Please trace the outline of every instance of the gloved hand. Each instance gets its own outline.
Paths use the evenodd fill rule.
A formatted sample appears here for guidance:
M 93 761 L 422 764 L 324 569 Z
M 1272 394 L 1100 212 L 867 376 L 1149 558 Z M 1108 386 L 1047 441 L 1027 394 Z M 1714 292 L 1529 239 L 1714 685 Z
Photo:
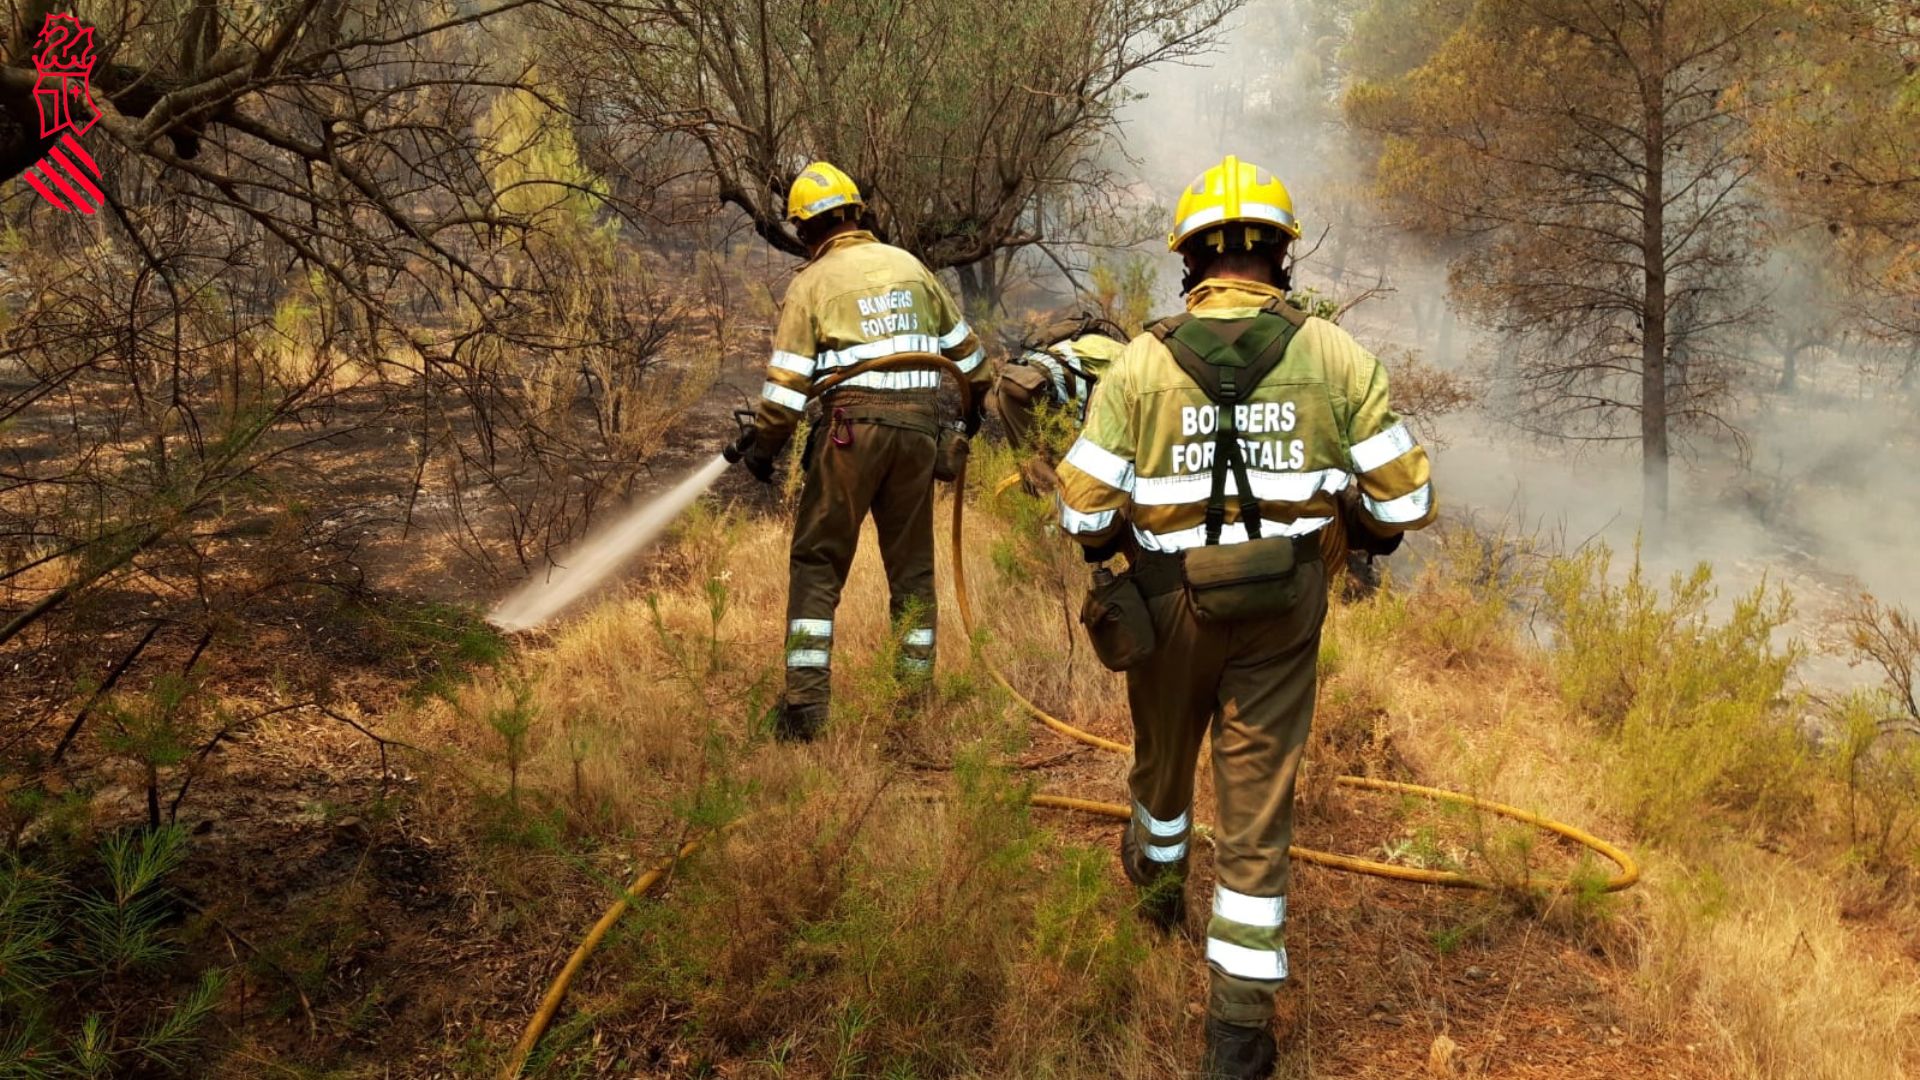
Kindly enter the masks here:
M 1340 513 L 1346 528 L 1346 541 L 1349 549 L 1377 557 L 1390 556 L 1401 544 L 1404 534 L 1400 533 L 1385 536 L 1372 532 L 1368 526 L 1369 518 L 1362 506 L 1360 492 L 1350 484 L 1337 498 L 1340 506 Z
M 764 451 L 756 444 L 743 455 L 742 463 L 751 476 L 760 482 L 769 484 L 773 481 L 776 464 L 775 456 Z
M 1117 556 L 1122 551 L 1123 536 L 1122 532 L 1117 532 L 1110 539 L 1099 545 L 1083 545 L 1082 552 L 1084 561 L 1088 564 L 1097 564 L 1105 562 Z
M 1375 557 L 1384 557 L 1393 554 L 1401 544 L 1404 538 L 1403 532 L 1384 537 L 1371 532 L 1363 522 L 1356 520 L 1348 530 L 1348 547 Z
M 775 466 L 774 454 L 763 450 L 755 430 L 749 429 L 742 432 L 738 439 L 723 451 L 723 455 L 728 462 L 741 464 L 756 479 L 763 483 L 772 483 Z

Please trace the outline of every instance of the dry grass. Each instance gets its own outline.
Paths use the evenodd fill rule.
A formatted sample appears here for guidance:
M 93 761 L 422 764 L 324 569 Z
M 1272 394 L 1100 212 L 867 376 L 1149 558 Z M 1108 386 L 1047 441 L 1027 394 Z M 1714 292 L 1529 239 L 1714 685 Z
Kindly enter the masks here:
M 1890 928 L 1842 920 L 1848 894 L 1859 886 L 1851 852 L 1828 841 L 1844 824 L 1795 817 L 1799 832 L 1758 818 L 1737 802 L 1696 804 L 1691 823 L 1669 846 L 1638 844 L 1647 877 L 1610 919 L 1577 913 L 1572 925 L 1637 968 L 1646 1031 L 1704 1031 L 1728 1074 L 1762 1080 L 1808 1077 L 1894 1077 L 1910 1075 L 1920 1062 L 1920 986 L 1912 956 L 1882 943 Z M 1561 698 L 1553 649 L 1523 645 L 1517 635 L 1518 603 L 1483 650 L 1455 650 L 1444 639 L 1464 632 L 1479 637 L 1486 598 L 1506 602 L 1530 596 L 1528 579 L 1461 572 L 1477 560 L 1458 554 L 1462 544 L 1485 551 L 1486 541 L 1443 533 L 1427 570 L 1399 596 L 1386 595 L 1336 611 L 1328 632 L 1339 657 L 1372 652 L 1364 664 L 1341 663 L 1323 693 L 1323 703 L 1358 695 L 1389 716 L 1392 745 L 1419 774 L 1628 840 L 1645 796 L 1621 779 L 1651 771 L 1631 756 L 1665 751 L 1654 742 L 1612 739 Z M 1800 744 L 1799 783 L 1811 783 L 1815 747 Z
M 827 739 L 803 750 L 769 748 L 764 720 L 779 691 L 785 583 L 785 529 L 709 509 L 691 517 L 639 584 L 524 652 L 518 668 L 420 710 L 421 738 L 457 744 L 521 837 L 492 871 L 505 890 L 536 898 L 582 870 L 609 892 L 628 865 L 609 853 L 629 844 L 657 855 L 686 835 L 743 822 L 677 872 L 668 896 L 633 917 L 574 1001 L 593 1017 L 557 1035 L 549 1059 L 627 1068 L 615 1047 L 646 1047 L 688 1073 L 710 1065 L 741 1076 L 1179 1076 L 1198 1045 L 1194 949 L 1146 947 L 1107 849 L 1063 840 L 1089 831 L 1062 819 L 1034 820 L 1020 798 L 1039 776 L 1010 766 L 1044 760 L 1047 788 L 1112 799 L 1123 789 L 1123 760 L 1072 749 L 1024 719 L 971 662 L 953 605 L 944 517 L 940 531 L 941 649 L 934 703 L 909 708 L 892 680 L 883 578 L 871 542 L 863 548 L 836 623 L 836 709 Z M 1687 1041 L 1726 1074 L 1759 1079 L 1904 1076 L 1920 1058 L 1920 1000 L 1911 959 L 1886 946 L 1880 924 L 1842 921 L 1850 881 L 1837 850 L 1809 831 L 1797 860 L 1756 847 L 1752 831 L 1702 810 L 1715 824 L 1670 847 L 1642 845 L 1647 883 L 1623 898 L 1510 896 L 1455 911 L 1432 944 L 1545 918 L 1539 932 L 1601 951 L 1636 989 L 1618 1022 L 1637 1040 Z M 1636 801 L 1617 784 L 1627 747 L 1564 702 L 1551 651 L 1524 638 L 1522 598 L 1536 598 L 1542 560 L 1522 546 L 1459 533 L 1421 541 L 1424 567 L 1409 583 L 1333 610 L 1322 652 L 1323 694 L 1303 793 L 1309 829 L 1350 819 L 1374 834 L 1382 804 L 1358 804 L 1329 786 L 1340 771 L 1403 776 L 1496 798 L 1632 842 Z M 1046 505 L 1014 491 L 972 509 L 967 556 L 981 619 L 975 645 L 1040 702 L 1109 737 L 1129 737 L 1121 683 L 1093 661 L 1072 622 L 1084 573 L 1075 554 L 1041 529 Z M 1578 871 L 1566 849 L 1492 820 L 1409 804 L 1389 808 L 1387 855 L 1517 879 L 1526 872 Z M 517 684 L 532 702 L 510 799 L 508 738 L 488 718 L 514 702 Z M 987 488 L 1011 466 L 991 450 L 976 461 L 977 488 Z M 530 818 L 559 838 L 527 855 Z M 1197 805 L 1210 817 L 1205 759 Z
M 639 583 L 523 651 L 517 662 L 420 707 L 415 737 L 460 748 L 466 774 L 444 791 L 475 782 L 491 792 L 482 827 L 497 850 L 488 869 L 502 919 L 563 889 L 577 897 L 582 873 L 608 893 L 625 871 L 609 850 L 631 843 L 649 858 L 698 833 L 715 838 L 676 873 L 668 897 L 631 917 L 574 1003 L 595 1013 L 593 1026 L 677 1056 L 691 1069 L 725 1063 L 730 1075 L 1167 1077 L 1184 1069 L 1197 1028 L 1187 1011 L 1192 965 L 1175 952 L 1150 949 L 1106 845 L 1081 847 L 1033 820 L 1024 804 L 1035 775 L 1011 766 L 1029 753 L 1035 729 L 980 673 L 952 605 L 943 606 L 933 701 L 914 706 L 892 676 L 893 636 L 875 544 L 867 537 L 836 621 L 835 708 L 825 739 L 807 748 L 772 747 L 767 722 L 783 676 L 786 531 L 708 506 L 687 517 Z M 968 564 L 996 601 L 981 607 L 978 641 L 1024 688 L 1093 727 L 1125 733 L 1123 696 L 1068 628 L 1082 571 L 1072 553 L 1015 547 L 1001 517 L 983 512 Z M 549 1053 L 576 1063 L 606 1053 L 568 1043 L 564 1030 Z M 1111 791 L 1125 762 L 1098 758 L 1084 765 Z M 940 532 L 941 597 L 952 597 L 944 527 Z
M 1713 1033 L 1732 1073 L 1743 1077 L 1872 1080 L 1910 1076 L 1919 1050 L 1920 992 L 1911 958 L 1878 949 L 1874 929 L 1845 922 L 1835 876 L 1762 851 L 1729 847 L 1715 853 L 1717 866 L 1664 866 L 1651 883 L 1645 909 L 1641 978 L 1654 1015 L 1675 1021 L 1693 1014 Z

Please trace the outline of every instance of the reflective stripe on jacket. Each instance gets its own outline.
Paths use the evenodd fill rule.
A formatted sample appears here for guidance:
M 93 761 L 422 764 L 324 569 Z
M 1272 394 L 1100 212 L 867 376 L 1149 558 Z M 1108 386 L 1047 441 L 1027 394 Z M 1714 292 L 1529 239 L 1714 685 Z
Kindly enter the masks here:
M 814 382 L 854 364 L 901 353 L 922 352 L 941 354 L 957 363 L 973 386 L 977 401 L 985 394 L 989 378 L 982 347 L 952 298 L 933 272 L 907 251 L 879 242 L 870 232 L 855 231 L 834 238 L 795 277 L 784 300 L 756 420 L 761 439 L 776 446 L 784 443 L 801 417 Z M 880 391 L 931 391 L 940 388 L 943 376 L 933 371 L 870 371 L 842 385 Z
M 1284 359 L 1235 410 L 1250 485 L 1260 502 L 1263 536 L 1304 535 L 1325 527 L 1338 514 L 1338 494 L 1357 482 L 1366 527 L 1384 537 L 1430 524 L 1436 513 L 1427 455 L 1389 404 L 1386 371 L 1344 329 L 1314 317 L 1295 334 Z M 1129 519 L 1139 546 L 1148 551 L 1179 551 L 1205 543 L 1203 526 L 1216 444 L 1217 409 L 1158 338 L 1145 333 L 1134 339 L 1097 385 L 1081 434 L 1060 465 L 1060 515 L 1063 529 L 1089 546 L 1104 543 Z M 1189 292 L 1188 309 L 1198 318 L 1218 320 L 1250 319 L 1282 292 L 1259 283 L 1210 279 Z M 1233 480 L 1227 479 L 1227 523 L 1220 542 L 1237 543 L 1247 539 Z
M 1092 387 L 1111 364 L 1125 350 L 1125 343 L 1099 334 L 1088 334 L 1055 343 L 1043 349 L 1029 349 L 1021 359 L 1046 373 L 1053 388 L 1053 399 L 1056 404 L 1078 403 L 1084 416 L 1084 405 Z

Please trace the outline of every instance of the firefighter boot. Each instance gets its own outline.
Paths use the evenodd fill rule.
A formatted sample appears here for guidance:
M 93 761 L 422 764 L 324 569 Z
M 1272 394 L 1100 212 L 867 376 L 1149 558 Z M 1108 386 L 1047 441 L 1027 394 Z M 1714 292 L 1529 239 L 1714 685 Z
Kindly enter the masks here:
M 795 705 L 782 701 L 774 720 L 774 733 L 777 741 L 789 743 L 808 743 L 814 741 L 827 718 L 827 705 Z
M 1206 1024 L 1206 1049 L 1201 1075 L 1206 1080 L 1267 1080 L 1273 1075 L 1277 1053 L 1276 1042 L 1267 1024 L 1251 1027 L 1230 1024 L 1209 1015 Z
M 1134 830 L 1131 823 L 1121 832 L 1121 862 L 1128 879 L 1136 886 L 1138 897 L 1137 910 L 1141 917 L 1164 932 L 1171 934 L 1184 924 L 1186 915 L 1185 896 L 1185 863 L 1155 864 L 1144 858 L 1134 837 Z

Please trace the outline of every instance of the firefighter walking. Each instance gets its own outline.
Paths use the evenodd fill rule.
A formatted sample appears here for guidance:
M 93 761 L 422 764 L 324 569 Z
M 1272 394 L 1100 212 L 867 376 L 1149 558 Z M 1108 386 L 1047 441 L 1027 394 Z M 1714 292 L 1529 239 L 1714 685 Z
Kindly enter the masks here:
M 803 456 L 804 481 L 791 545 L 785 696 L 775 725 L 778 737 L 802 741 L 814 738 L 828 716 L 835 614 L 866 516 L 874 517 L 890 592 L 890 609 L 902 636 L 900 675 L 923 684 L 931 671 L 935 652 L 936 612 L 932 515 L 941 374 L 933 369 L 863 372 L 835 388 L 821 401 Z M 789 190 L 788 217 L 812 256 L 787 290 L 753 427 L 732 452 L 757 479 L 770 483 L 776 461 L 808 407 L 813 383 L 856 364 L 903 353 L 938 353 L 955 362 L 973 385 L 975 402 L 984 399 L 987 377 L 983 351 L 950 295 L 930 270 L 905 250 L 881 243 L 860 224 L 864 202 L 854 181 L 832 164 L 816 161 L 800 173 Z M 963 421 L 969 437 L 978 430 L 978 406 Z
M 1121 843 L 1124 871 L 1142 891 L 1142 912 L 1168 928 L 1182 921 L 1197 757 L 1209 735 L 1217 804 L 1216 879 L 1205 948 L 1210 973 L 1205 1076 L 1269 1077 L 1277 1054 L 1271 1027 L 1275 997 L 1288 973 L 1284 941 L 1294 789 L 1314 707 L 1318 645 L 1328 597 L 1322 541 L 1340 526 L 1360 546 L 1391 547 L 1401 532 L 1430 524 L 1436 512 L 1426 454 L 1390 406 L 1383 366 L 1334 323 L 1306 316 L 1285 303 L 1287 247 L 1300 236 L 1288 190 L 1268 171 L 1229 156 L 1182 192 L 1169 242 L 1186 262 L 1186 313 L 1161 320 L 1127 346 L 1093 394 L 1084 429 L 1060 466 L 1060 524 L 1097 562 L 1112 555 L 1128 530 L 1136 555 L 1111 600 L 1120 625 L 1129 604 L 1141 609 L 1126 673 L 1136 752 L 1129 779 L 1134 815 Z

